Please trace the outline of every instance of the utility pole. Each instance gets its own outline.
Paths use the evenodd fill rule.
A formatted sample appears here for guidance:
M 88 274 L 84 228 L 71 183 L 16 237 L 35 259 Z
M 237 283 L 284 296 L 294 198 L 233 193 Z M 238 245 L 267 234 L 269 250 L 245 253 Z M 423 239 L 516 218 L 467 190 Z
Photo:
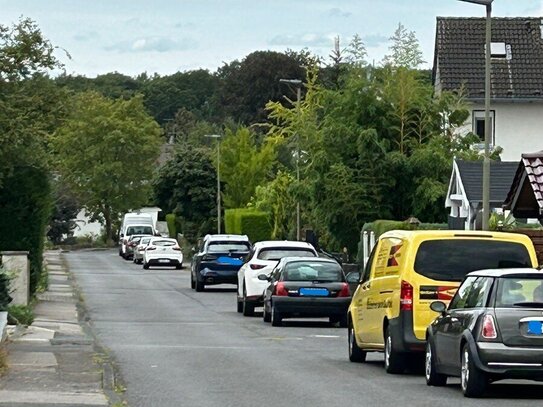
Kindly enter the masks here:
M 221 135 L 205 135 L 205 137 L 217 139 L 217 165 L 216 169 L 217 175 L 217 234 L 221 234 L 221 201 L 220 178 L 220 141 Z

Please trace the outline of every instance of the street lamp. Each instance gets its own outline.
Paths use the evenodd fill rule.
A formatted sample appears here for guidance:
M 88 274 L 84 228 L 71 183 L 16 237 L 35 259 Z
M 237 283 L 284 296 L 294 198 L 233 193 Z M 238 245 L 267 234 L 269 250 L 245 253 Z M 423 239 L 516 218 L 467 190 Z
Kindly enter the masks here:
M 490 140 L 491 136 L 490 121 L 490 99 L 491 81 L 490 74 L 491 52 L 491 18 L 492 4 L 493 0 L 460 0 L 460 1 L 482 5 L 486 6 L 486 31 L 485 40 L 486 44 L 485 61 L 485 124 L 484 147 L 483 178 L 483 209 L 482 230 L 489 230 L 490 204 L 489 206 L 490 186 Z
M 216 169 L 217 173 L 217 226 L 218 234 L 222 233 L 221 232 L 221 201 L 220 178 L 220 141 L 221 135 L 213 135 L 205 135 L 205 137 L 217 139 L 217 165 Z
M 280 83 L 285 83 L 297 86 L 297 100 L 296 105 L 298 117 L 299 117 L 300 113 L 301 89 L 302 81 L 298 79 L 279 79 Z M 297 240 L 300 241 L 301 240 L 300 209 L 300 202 L 298 197 L 296 209 L 296 232 Z M 300 181 L 299 158 L 300 154 L 299 141 L 299 133 L 296 136 L 296 175 L 298 186 Z

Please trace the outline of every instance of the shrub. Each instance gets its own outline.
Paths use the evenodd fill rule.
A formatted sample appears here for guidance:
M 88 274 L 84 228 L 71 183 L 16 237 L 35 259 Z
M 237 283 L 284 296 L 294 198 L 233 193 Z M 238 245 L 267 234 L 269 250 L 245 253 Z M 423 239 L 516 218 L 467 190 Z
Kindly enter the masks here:
M 175 238 L 177 237 L 176 217 L 176 215 L 175 214 L 168 214 L 164 217 L 167 223 L 168 231 L 170 237 Z
M 10 290 L 10 281 L 9 277 L 2 267 L 0 267 L 0 312 L 7 311 L 8 305 L 12 299 L 10 295 L 9 296 Z
M 34 314 L 32 309 L 30 306 L 18 305 L 8 306 L 8 321 L 13 324 L 14 323 L 20 325 L 31 325 L 34 320 Z
M 30 293 L 34 294 L 42 271 L 43 250 L 45 232 L 52 206 L 51 191 L 48 173 L 43 169 L 31 167 L 15 167 L 10 176 L 6 177 L 0 190 L 0 243 L 1 250 L 29 251 L 30 271 Z
M 269 215 L 265 212 L 257 211 L 253 209 L 239 208 L 241 209 L 231 209 L 226 211 L 225 218 L 226 233 L 235 234 L 247 235 L 252 242 L 267 240 L 271 239 L 272 229 L 269 220 Z

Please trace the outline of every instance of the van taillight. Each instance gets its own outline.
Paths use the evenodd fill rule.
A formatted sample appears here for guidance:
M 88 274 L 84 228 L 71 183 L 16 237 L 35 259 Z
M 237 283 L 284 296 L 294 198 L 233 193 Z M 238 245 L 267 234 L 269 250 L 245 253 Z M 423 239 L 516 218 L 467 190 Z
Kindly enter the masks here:
M 282 282 L 278 282 L 275 289 L 275 295 L 280 296 L 288 296 L 288 291 L 285 287 L 284 283 Z
M 497 332 L 494 319 L 492 315 L 485 315 L 483 320 L 481 332 L 482 337 L 486 339 L 496 339 L 497 337 Z
M 408 282 L 404 281 L 401 282 L 400 301 L 400 310 L 409 311 L 413 310 L 413 288 Z
M 348 284 L 347 283 L 343 283 L 342 288 L 339 292 L 337 296 L 340 297 L 347 297 L 351 296 L 351 295 Z

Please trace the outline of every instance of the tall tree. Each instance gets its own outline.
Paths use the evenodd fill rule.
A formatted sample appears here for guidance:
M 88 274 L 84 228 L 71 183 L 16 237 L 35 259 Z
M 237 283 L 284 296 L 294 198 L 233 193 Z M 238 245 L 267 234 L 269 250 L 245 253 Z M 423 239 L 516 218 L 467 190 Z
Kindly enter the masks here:
M 81 203 L 91 215 L 103 223 L 107 239 L 113 239 L 113 223 L 121 213 L 142 206 L 148 202 L 150 190 L 150 179 L 153 173 L 154 163 L 158 157 L 161 140 L 161 129 L 145 110 L 142 97 L 138 96 L 128 100 L 110 100 L 95 92 L 87 92 L 75 96 L 67 119 L 54 135 L 53 144 L 58 160 L 58 164 L 64 180 L 69 184 Z
M 397 28 L 390 40 L 392 43 L 389 48 L 390 53 L 384 58 L 383 63 L 395 66 L 399 66 L 414 69 L 424 63 L 422 51 L 418 40 L 414 31 L 408 31 L 400 22 Z

